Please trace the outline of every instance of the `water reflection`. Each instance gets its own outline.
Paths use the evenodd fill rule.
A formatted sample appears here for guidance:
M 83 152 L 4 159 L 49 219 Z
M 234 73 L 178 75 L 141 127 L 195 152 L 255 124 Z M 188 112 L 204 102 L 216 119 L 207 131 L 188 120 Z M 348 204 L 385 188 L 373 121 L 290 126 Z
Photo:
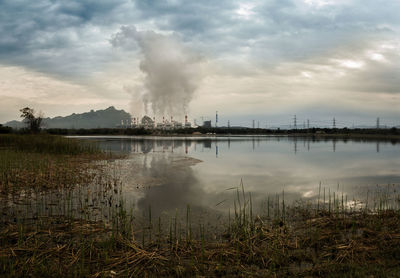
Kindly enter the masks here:
M 180 154 L 183 146 L 184 153 L 196 152 L 200 144 L 202 150 L 207 149 L 218 148 L 218 142 L 226 146 L 229 151 L 231 147 L 231 143 L 247 143 L 251 142 L 252 151 L 258 150 L 263 142 L 282 142 L 292 144 L 292 149 L 294 154 L 300 151 L 312 151 L 312 147 L 319 147 L 319 143 L 331 144 L 331 148 L 332 152 L 336 152 L 338 144 L 345 145 L 350 142 L 352 144 L 365 144 L 371 146 L 375 145 L 375 152 L 380 153 L 380 145 L 395 145 L 400 143 L 396 140 L 353 139 L 344 139 L 320 137 L 291 137 L 269 136 L 256 136 L 208 137 L 139 137 L 116 136 L 112 137 L 79 137 L 87 139 L 97 140 L 101 148 L 105 150 L 109 150 L 115 152 L 134 153 L 165 152 L 173 152 L 177 150 Z M 298 145 L 302 143 L 302 148 Z M 216 154 L 218 157 L 218 150 Z
M 270 196 L 275 196 L 285 191 L 285 198 L 288 202 L 292 200 L 317 198 L 319 181 L 324 192 L 336 192 L 352 198 L 361 198 L 378 185 L 400 184 L 400 160 L 400 149 L 396 141 L 357 140 L 310 137 L 305 138 L 245 136 L 241 137 L 120 137 L 90 138 L 98 141 L 103 149 L 131 154 L 124 162 L 124 195 L 138 210 L 145 210 L 149 205 L 158 213 L 186 207 L 187 203 L 199 210 L 203 208 L 222 211 L 232 207 L 235 191 L 226 189 L 238 186 L 239 182 L 243 179 L 246 191 L 251 193 L 255 204 L 261 204 Z
M 145 210 L 150 206 L 154 206 L 155 210 L 160 212 L 165 211 L 172 210 L 176 208 L 184 208 L 188 204 L 198 205 L 197 201 L 199 197 L 204 195 L 204 191 L 200 185 L 199 187 L 199 182 L 194 173 L 193 169 L 189 166 L 196 162 L 183 158 L 173 158 L 169 156 L 149 155 L 142 158 L 142 162 L 141 175 L 147 178 L 148 182 L 142 186 L 147 187 L 144 191 L 144 195 L 139 199 L 137 204 L 139 209 Z M 129 183 L 129 180 L 124 182 Z

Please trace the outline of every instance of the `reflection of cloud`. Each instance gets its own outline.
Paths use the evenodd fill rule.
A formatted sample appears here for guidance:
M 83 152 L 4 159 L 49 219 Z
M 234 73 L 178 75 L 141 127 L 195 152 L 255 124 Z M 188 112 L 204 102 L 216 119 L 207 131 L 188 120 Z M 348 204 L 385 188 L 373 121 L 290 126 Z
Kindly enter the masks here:
M 379 153 L 376 149 L 376 140 L 331 140 L 327 138 L 320 139 L 276 137 L 228 137 L 216 140 L 208 138 L 195 138 L 188 155 L 205 162 L 201 163 L 191 158 L 183 156 L 188 138 L 168 139 L 161 138 L 149 139 L 142 138 L 114 141 L 119 144 L 134 145 L 139 150 L 153 145 L 160 150 L 175 145 L 174 153 L 157 151 L 144 154 L 140 152 L 131 154 L 131 164 L 127 169 L 129 173 L 124 196 L 135 201 L 139 209 L 146 210 L 150 204 L 155 213 L 177 209 L 184 210 L 187 204 L 196 209 L 207 208 L 224 212 L 233 207 L 236 191 L 226 189 L 238 186 L 243 178 L 245 193 L 251 193 L 255 208 L 269 197 L 274 199 L 278 194 L 282 199 L 283 190 L 287 202 L 300 199 L 317 199 L 319 185 L 321 181 L 321 199 L 324 191 L 326 196 L 331 192 L 342 193 L 350 197 L 363 195 L 377 184 L 400 183 L 398 152 L 397 145 L 393 145 L 388 141 L 380 141 Z M 197 144 L 202 144 L 208 141 L 212 150 L 193 147 Z M 213 150 L 218 140 L 219 155 L 216 159 Z M 297 141 L 297 154 L 292 148 Z M 333 152 L 333 142 L 335 142 L 335 152 Z M 141 187 L 135 190 L 137 184 Z M 219 206 L 215 205 L 225 200 Z

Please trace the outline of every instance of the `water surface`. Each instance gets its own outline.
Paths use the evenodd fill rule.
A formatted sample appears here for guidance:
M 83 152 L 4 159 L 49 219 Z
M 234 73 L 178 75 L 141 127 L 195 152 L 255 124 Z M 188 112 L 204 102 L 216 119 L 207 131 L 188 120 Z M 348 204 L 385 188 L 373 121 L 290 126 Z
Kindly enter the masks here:
M 400 182 L 400 145 L 389 141 L 343 140 L 263 136 L 205 137 L 79 137 L 98 142 L 102 149 L 129 154 L 123 161 L 118 161 L 123 179 L 123 197 L 138 210 L 146 210 L 150 205 L 156 214 L 182 209 L 189 205 L 195 210 L 224 211 L 232 209 L 237 187 L 243 182 L 246 194 L 251 193 L 253 206 L 260 210 L 268 198 L 272 199 L 279 195 L 288 202 L 295 200 L 312 200 L 318 198 L 328 200 L 329 193 L 346 197 L 349 203 L 354 199 L 361 199 L 369 192 L 378 190 L 395 191 Z

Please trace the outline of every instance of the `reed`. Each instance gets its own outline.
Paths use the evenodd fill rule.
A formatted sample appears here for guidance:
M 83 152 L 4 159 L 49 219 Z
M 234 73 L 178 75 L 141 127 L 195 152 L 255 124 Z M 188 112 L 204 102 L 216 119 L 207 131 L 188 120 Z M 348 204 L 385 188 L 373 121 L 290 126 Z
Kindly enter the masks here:
M 17 187 L 18 181 L 12 171 L 14 157 L 21 158 L 16 150 L 7 147 L 0 152 L 9 152 L 6 158 L 1 156 L 2 182 L 6 180 L 9 187 L 20 190 L 8 190 L 9 194 L 1 195 L 0 238 L 0 276 L 22 277 L 29 276 L 131 277 L 210 276 L 240 277 L 247 276 L 272 277 L 336 277 L 346 275 L 350 277 L 383 276 L 396 277 L 400 275 L 399 257 L 400 251 L 400 196 L 392 186 L 379 187 L 376 192 L 368 191 L 365 205 L 354 197 L 350 199 L 342 192 L 323 189 L 323 199 L 321 195 L 322 184 L 318 185 L 318 197 L 314 200 L 300 200 L 290 203 L 285 190 L 274 196 L 269 196 L 260 211 L 254 210 L 254 201 L 251 192 L 246 192 L 242 181 L 233 193 L 232 206 L 223 221 L 210 228 L 202 220 L 194 218 L 195 210 L 191 203 L 182 211 L 176 210 L 173 215 L 163 214 L 159 216 L 150 205 L 142 216 L 128 205 L 123 195 L 118 171 L 104 171 L 112 165 L 96 160 L 80 160 L 76 165 L 59 153 L 22 151 L 26 160 L 35 163 L 40 156 L 43 164 L 31 169 L 32 176 L 36 179 L 34 187 Z M 78 179 L 67 177 L 79 168 L 85 174 Z M 40 187 L 48 179 L 54 186 Z M 86 168 L 82 166 L 85 162 L 97 165 Z
M 83 143 L 73 139 L 64 138 L 59 136 L 41 135 L 0 135 L 0 194 L 6 194 L 24 189 L 37 188 L 40 190 L 58 187 L 69 187 L 79 184 L 88 184 L 95 176 L 96 168 L 102 167 L 101 163 L 93 163 L 93 161 L 102 161 L 110 159 L 111 155 L 100 151 L 96 145 Z
M 50 273 L 54 275 L 105 276 L 115 273 L 116 275 L 167 276 L 175 275 L 177 270 L 182 276 L 201 275 L 240 276 L 243 271 L 261 276 L 297 276 L 325 276 L 330 277 L 332 273 L 349 269 L 359 277 L 368 274 L 378 275 L 386 270 L 394 276 L 399 274 L 396 256 L 400 242 L 399 231 L 399 212 L 388 210 L 379 214 L 347 213 L 346 219 L 338 219 L 334 213 L 330 215 L 321 211 L 320 215 L 304 216 L 301 209 L 287 206 L 287 223 L 271 221 L 259 215 L 250 222 L 250 210 L 247 210 L 246 224 L 238 218 L 232 220 L 230 232 L 222 243 L 211 240 L 203 224 L 200 223 L 198 237 L 192 237 L 189 244 L 177 241 L 171 250 L 172 224 L 171 220 L 169 237 L 164 235 L 160 224 L 156 244 L 147 244 L 143 247 L 139 245 L 132 236 L 127 237 L 122 227 L 132 219 L 120 214 L 114 214 L 121 220 L 113 222 L 121 227 L 103 225 L 99 222 L 56 216 L 41 217 L 36 226 L 32 226 L 22 220 L 23 216 L 14 224 L 10 223 L 1 229 L 0 237 L 2 246 L 0 265 L 2 275 L 24 276 L 29 273 L 35 276 L 46 275 Z M 385 261 L 384 265 L 371 263 L 376 260 Z M 382 247 L 381 236 L 387 238 Z M 189 228 L 185 228 L 184 233 L 189 236 Z M 191 220 L 185 220 L 189 227 Z M 241 225 L 247 224 L 247 229 Z

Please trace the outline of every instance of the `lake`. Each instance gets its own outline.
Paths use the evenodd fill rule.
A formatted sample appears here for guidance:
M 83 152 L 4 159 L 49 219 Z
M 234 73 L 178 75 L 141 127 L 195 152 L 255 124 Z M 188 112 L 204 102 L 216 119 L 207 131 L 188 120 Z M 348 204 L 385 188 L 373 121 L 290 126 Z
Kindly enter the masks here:
M 347 200 L 348 205 L 352 203 L 362 206 L 369 197 L 370 206 L 379 201 L 376 192 L 398 196 L 396 192 L 400 183 L 400 145 L 394 141 L 358 140 L 346 140 L 304 137 L 248 136 L 214 137 L 137 137 L 121 136 L 99 137 L 77 137 L 96 141 L 102 149 L 114 152 L 127 154 L 126 158 L 115 162 L 118 166 L 118 174 L 122 179 L 122 194 L 129 204 L 139 211 L 144 211 L 151 206 L 154 216 L 176 210 L 184 210 L 189 204 L 192 210 L 221 212 L 232 211 L 239 187 L 241 195 L 244 188 L 248 202 L 251 194 L 252 204 L 256 210 L 261 210 L 268 200 L 283 199 L 288 203 L 298 200 L 328 202 L 329 196 Z

